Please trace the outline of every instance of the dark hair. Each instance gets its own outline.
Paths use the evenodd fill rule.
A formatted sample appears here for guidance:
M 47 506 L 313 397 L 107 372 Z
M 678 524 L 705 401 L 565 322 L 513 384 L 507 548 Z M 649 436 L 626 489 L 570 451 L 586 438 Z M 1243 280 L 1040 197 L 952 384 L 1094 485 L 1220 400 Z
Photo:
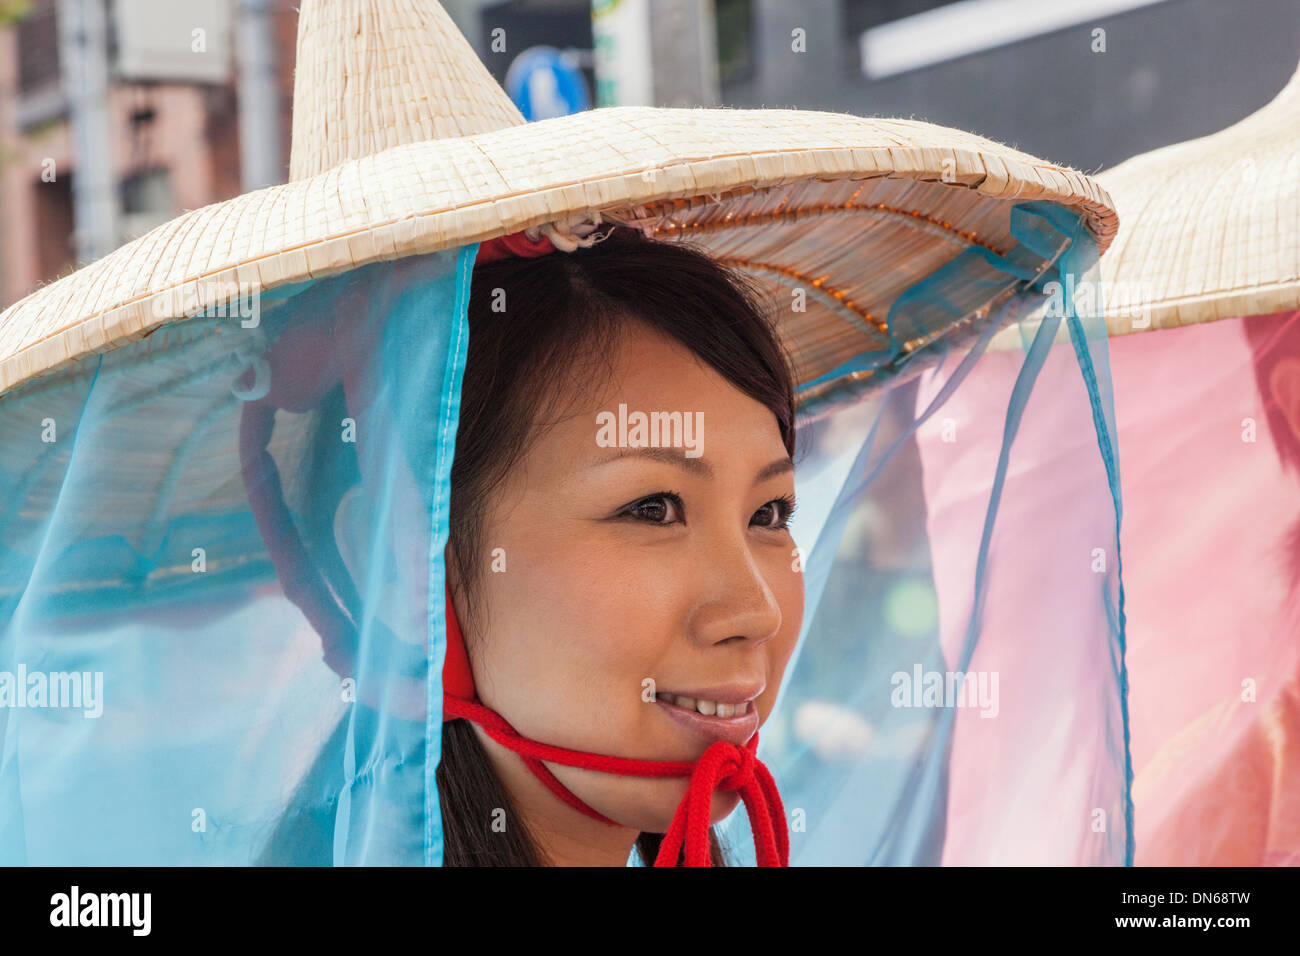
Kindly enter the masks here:
M 451 477 L 449 557 L 460 581 L 459 603 L 479 625 L 490 609 L 483 606 L 477 587 L 484 569 L 484 502 L 562 409 L 565 382 L 582 381 L 596 388 L 612 374 L 608 361 L 628 321 L 638 322 L 684 346 L 733 386 L 773 411 L 787 453 L 795 450 L 794 379 L 790 360 L 755 288 L 742 276 L 686 243 L 649 240 L 633 229 L 612 227 L 591 248 L 533 258 L 509 258 L 479 265 L 474 270 L 468 307 L 469 343 Z M 471 727 L 460 719 L 443 725 L 442 760 L 436 773 L 444 824 L 444 865 L 539 865 L 541 853 L 525 825 L 508 827 L 509 835 L 488 831 L 491 808 L 514 808 Z M 642 860 L 652 864 L 663 834 L 642 833 L 636 844 Z M 711 840 L 714 865 L 726 865 L 715 833 Z

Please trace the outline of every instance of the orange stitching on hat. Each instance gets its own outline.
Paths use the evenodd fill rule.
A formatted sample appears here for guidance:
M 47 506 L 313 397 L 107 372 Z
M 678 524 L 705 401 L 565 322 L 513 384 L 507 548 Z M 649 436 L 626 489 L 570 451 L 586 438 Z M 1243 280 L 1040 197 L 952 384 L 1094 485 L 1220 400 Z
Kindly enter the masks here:
M 859 308 L 853 300 L 846 298 L 848 294 L 847 290 L 833 288 L 827 285 L 825 276 L 814 279 L 794 268 L 770 264 L 734 256 L 717 256 L 717 260 L 727 265 L 744 269 L 772 271 L 812 287 L 820 293 L 835 299 L 838 304 L 855 315 L 868 325 L 873 326 L 888 338 L 889 332 L 887 323 L 869 312 Z
M 698 233 L 720 231 L 738 226 L 783 221 L 796 221 L 800 218 L 845 211 L 856 212 L 885 212 L 890 214 L 918 219 L 960 238 L 969 244 L 980 246 L 1002 257 L 1006 254 L 990 243 L 980 240 L 976 233 L 962 231 L 951 223 L 914 210 L 901 209 L 884 203 L 862 205 L 849 202 L 842 204 L 827 204 L 766 211 L 755 211 L 739 217 L 717 222 L 691 222 L 683 224 L 674 221 L 672 225 L 661 227 L 662 231 L 670 231 L 674 229 L 691 230 Z

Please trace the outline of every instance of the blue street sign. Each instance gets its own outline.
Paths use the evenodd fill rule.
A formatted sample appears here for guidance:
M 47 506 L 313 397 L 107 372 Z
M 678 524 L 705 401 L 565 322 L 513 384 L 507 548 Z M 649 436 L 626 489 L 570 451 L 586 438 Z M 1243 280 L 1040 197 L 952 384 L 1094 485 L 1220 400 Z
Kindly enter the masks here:
M 571 114 L 589 109 L 591 105 L 590 96 L 585 78 L 572 59 L 552 46 L 536 46 L 527 49 L 518 55 L 510 65 L 505 80 L 505 89 L 526 119 L 530 121 Z

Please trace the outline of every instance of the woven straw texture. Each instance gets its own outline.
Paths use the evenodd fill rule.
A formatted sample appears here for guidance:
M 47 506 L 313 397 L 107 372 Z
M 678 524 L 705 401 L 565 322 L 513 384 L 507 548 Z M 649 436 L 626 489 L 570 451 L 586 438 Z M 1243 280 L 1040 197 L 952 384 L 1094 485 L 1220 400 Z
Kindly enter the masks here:
M 1265 314 L 1300 308 L 1300 68 L 1279 95 L 1264 108 L 1218 134 L 1169 146 L 1136 157 L 1097 177 L 1117 202 L 1123 225 L 1102 262 L 1110 334 L 1174 327 L 1246 315 Z
M 235 297 L 241 289 L 267 289 L 368 264 L 468 244 L 592 210 L 635 221 L 655 236 L 695 240 L 789 304 L 791 284 L 807 288 L 807 311 L 790 315 L 782 328 L 803 382 L 881 342 L 883 319 L 897 294 L 976 243 L 1003 254 L 1009 246 L 1009 211 L 1016 202 L 1048 199 L 1083 213 L 1102 250 L 1119 225 L 1109 197 L 1091 178 L 973 135 L 917 122 L 808 111 L 614 108 L 525 124 L 436 2 L 307 2 L 301 13 L 291 181 L 187 213 L 18 302 L 0 315 L 0 394 Z
M 410 4 L 404 10 L 390 3 L 304 3 L 299 17 L 293 115 L 310 121 L 294 122 L 290 179 L 304 179 L 338 165 L 342 161 L 378 153 L 390 147 L 417 141 L 467 136 L 525 123 L 524 117 L 472 52 L 448 15 L 438 3 Z

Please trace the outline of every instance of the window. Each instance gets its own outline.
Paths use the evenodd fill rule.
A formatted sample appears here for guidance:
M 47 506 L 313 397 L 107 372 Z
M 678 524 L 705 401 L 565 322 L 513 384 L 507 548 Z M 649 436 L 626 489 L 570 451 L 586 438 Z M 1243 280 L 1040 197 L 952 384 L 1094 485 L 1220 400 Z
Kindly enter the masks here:
M 725 88 L 726 84 L 749 81 L 754 76 L 754 63 L 752 37 L 752 0 L 715 0 L 715 13 L 719 86 Z
M 40 92 L 59 84 L 59 65 L 57 19 L 54 0 L 37 0 L 32 3 L 28 13 L 17 25 L 18 75 L 19 93 L 26 94 Z

